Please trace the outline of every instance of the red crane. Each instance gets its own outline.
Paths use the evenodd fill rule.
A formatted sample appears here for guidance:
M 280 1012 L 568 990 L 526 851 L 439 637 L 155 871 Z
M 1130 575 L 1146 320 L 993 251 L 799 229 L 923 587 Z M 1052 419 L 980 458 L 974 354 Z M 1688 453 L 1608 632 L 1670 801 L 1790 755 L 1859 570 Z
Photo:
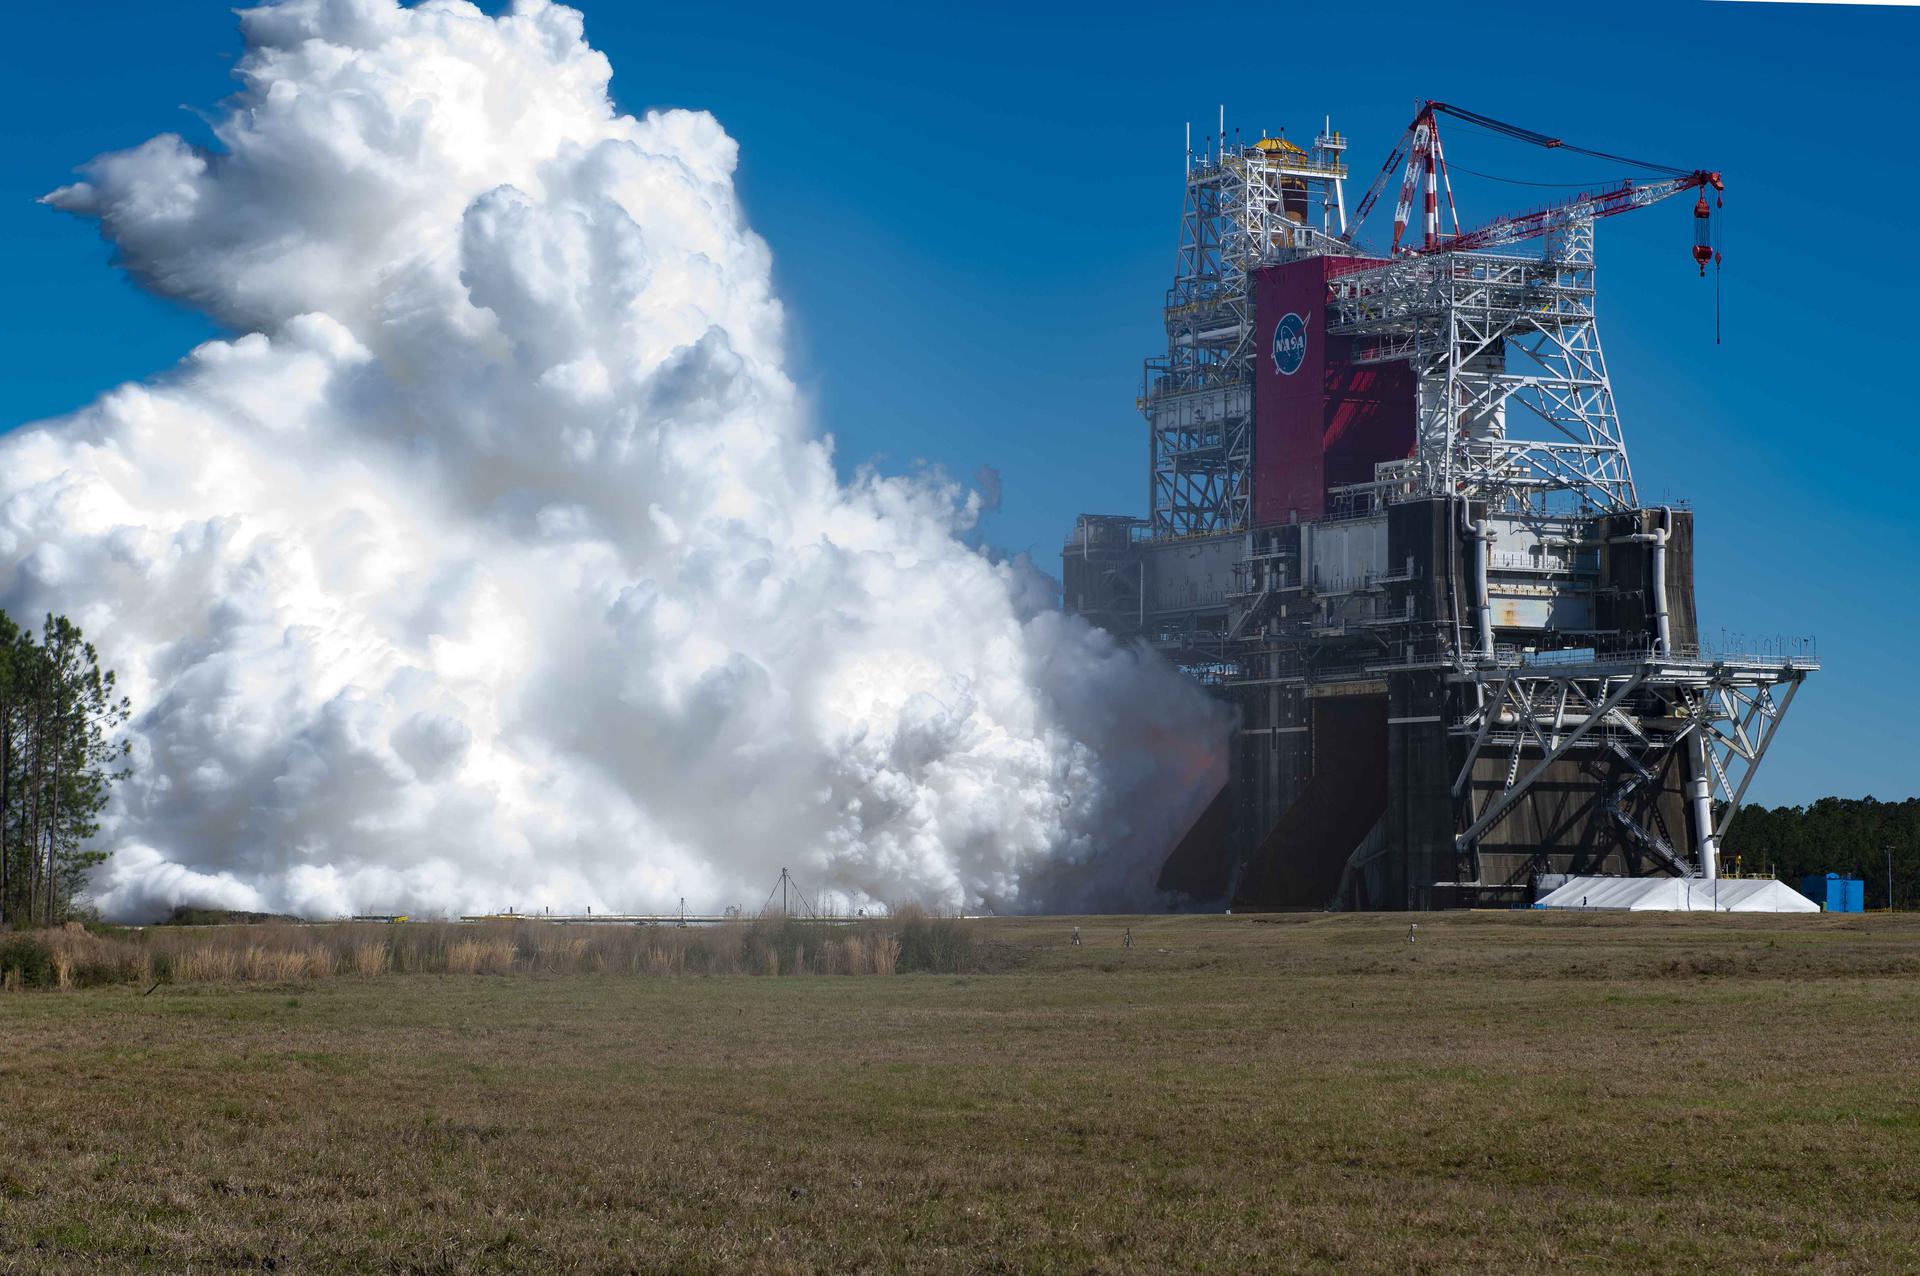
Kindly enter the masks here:
M 1576 146 L 1556 138 L 1440 102 L 1425 102 L 1361 201 L 1344 237 L 1351 244 L 1397 166 L 1406 161 L 1394 222 L 1391 252 L 1426 253 L 1495 247 L 1542 235 L 1576 211 L 1596 219 L 1643 207 L 1688 190 L 1700 190 L 1694 211 L 1696 229 L 1692 255 L 1701 272 L 1719 256 L 1712 246 L 1707 190 L 1724 190 L 1719 171 L 1678 169 Z M 1495 133 L 1549 149 L 1564 150 L 1646 170 L 1658 176 L 1650 181 L 1631 179 L 1542 209 L 1501 217 L 1469 231 L 1460 231 L 1436 117 L 1444 113 Z M 1423 186 L 1423 235 L 1421 245 L 1401 247 L 1417 191 Z M 1444 192 L 1453 233 L 1442 235 L 1439 222 L 1439 195 Z

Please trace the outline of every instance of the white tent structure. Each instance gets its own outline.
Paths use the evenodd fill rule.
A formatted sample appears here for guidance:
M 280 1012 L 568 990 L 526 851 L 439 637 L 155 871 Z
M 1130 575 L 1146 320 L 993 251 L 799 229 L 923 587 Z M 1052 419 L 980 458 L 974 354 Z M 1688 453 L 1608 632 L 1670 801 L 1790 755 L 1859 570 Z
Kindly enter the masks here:
M 1532 905 L 1539 909 L 1658 911 L 1785 912 L 1820 912 L 1820 906 L 1778 880 L 1742 878 L 1703 879 L 1699 878 L 1575 876 L 1567 879 Z

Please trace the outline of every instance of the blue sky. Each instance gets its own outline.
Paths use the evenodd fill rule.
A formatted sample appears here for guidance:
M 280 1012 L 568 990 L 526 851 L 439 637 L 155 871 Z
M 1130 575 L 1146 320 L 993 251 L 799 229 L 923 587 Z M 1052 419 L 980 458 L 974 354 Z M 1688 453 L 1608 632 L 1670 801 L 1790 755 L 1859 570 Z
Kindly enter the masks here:
M 611 57 L 620 105 L 709 108 L 743 145 L 740 186 L 755 227 L 772 245 L 793 328 L 795 366 L 844 465 L 996 467 L 1005 491 L 987 538 L 1057 571 L 1057 547 L 1076 511 L 1137 512 L 1144 502 L 1143 426 L 1132 408 L 1142 358 L 1162 343 L 1156 307 L 1172 266 L 1184 121 L 1209 122 L 1223 101 L 1231 127 L 1308 135 L 1326 112 L 1351 139 L 1356 198 L 1423 96 L 1443 99 L 1601 149 L 1726 172 L 1724 345 L 1714 346 L 1712 292 L 1687 263 L 1691 226 L 1685 199 L 1601 224 L 1602 332 L 1643 499 L 1691 501 L 1698 519 L 1698 595 L 1705 632 L 1816 634 L 1827 669 L 1803 694 L 1751 797 L 1774 804 L 1834 794 L 1903 797 L 1916 793 L 1916 686 L 1894 672 L 1920 628 L 1913 347 L 1904 241 L 1920 196 L 1911 138 L 1920 10 L 1791 4 L 1483 5 L 1452 13 L 1437 39 L 1430 5 L 1276 7 L 1233 20 L 1176 6 L 985 6 L 921 16 L 895 6 L 650 6 L 586 0 L 588 37 Z M 140 294 L 116 274 L 94 229 L 32 203 L 90 156 L 170 129 L 206 141 L 199 114 L 227 94 L 238 40 L 226 5 L 95 0 L 15 12 L 12 66 L 0 84 L 6 150 L 0 231 L 8 250 L 0 428 L 73 408 L 115 382 L 159 372 L 214 330 L 196 316 Z M 1450 161 L 1491 174 L 1580 182 L 1614 170 L 1457 131 L 1448 135 Z M 1469 223 L 1552 192 L 1462 179 L 1456 192 Z

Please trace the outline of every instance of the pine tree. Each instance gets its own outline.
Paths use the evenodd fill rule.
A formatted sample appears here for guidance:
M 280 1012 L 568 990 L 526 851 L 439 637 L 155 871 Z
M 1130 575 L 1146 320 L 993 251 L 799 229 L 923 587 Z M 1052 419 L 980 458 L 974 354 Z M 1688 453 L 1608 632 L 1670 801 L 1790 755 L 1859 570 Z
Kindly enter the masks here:
M 96 650 L 67 618 L 47 615 L 39 641 L 0 612 L 0 919 L 19 925 L 53 925 L 67 915 L 89 872 L 105 855 L 87 848 L 114 782 L 125 776 L 130 745 L 118 736 L 131 711 L 126 697 L 115 697 L 115 674 L 100 668 Z

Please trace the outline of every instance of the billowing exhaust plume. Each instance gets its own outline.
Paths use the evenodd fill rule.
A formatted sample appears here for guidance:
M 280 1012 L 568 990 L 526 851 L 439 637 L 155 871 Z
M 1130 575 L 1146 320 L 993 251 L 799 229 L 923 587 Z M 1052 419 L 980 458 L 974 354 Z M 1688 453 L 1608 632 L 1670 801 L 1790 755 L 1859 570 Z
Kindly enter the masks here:
M 737 146 L 706 113 L 619 114 L 608 97 L 610 68 L 569 8 L 523 0 L 498 19 L 452 0 L 289 0 L 239 14 L 246 50 L 211 153 L 169 135 L 94 160 L 45 202 L 98 222 L 135 279 L 242 334 L 200 346 L 163 377 L 115 389 L 78 413 L 0 436 L 0 604 L 19 617 L 64 611 L 98 644 L 135 702 L 133 778 L 115 794 L 94 896 L 108 914 L 137 918 L 178 902 L 323 915 L 388 909 L 757 907 L 781 866 L 843 905 L 903 900 L 1020 910 L 1148 903 L 1157 860 L 1222 778 L 1222 714 L 1166 666 L 1053 610 L 1042 577 L 962 543 L 986 497 L 947 481 L 863 475 L 843 485 L 783 369 L 782 318 L 765 245 L 746 227 L 731 183 Z

